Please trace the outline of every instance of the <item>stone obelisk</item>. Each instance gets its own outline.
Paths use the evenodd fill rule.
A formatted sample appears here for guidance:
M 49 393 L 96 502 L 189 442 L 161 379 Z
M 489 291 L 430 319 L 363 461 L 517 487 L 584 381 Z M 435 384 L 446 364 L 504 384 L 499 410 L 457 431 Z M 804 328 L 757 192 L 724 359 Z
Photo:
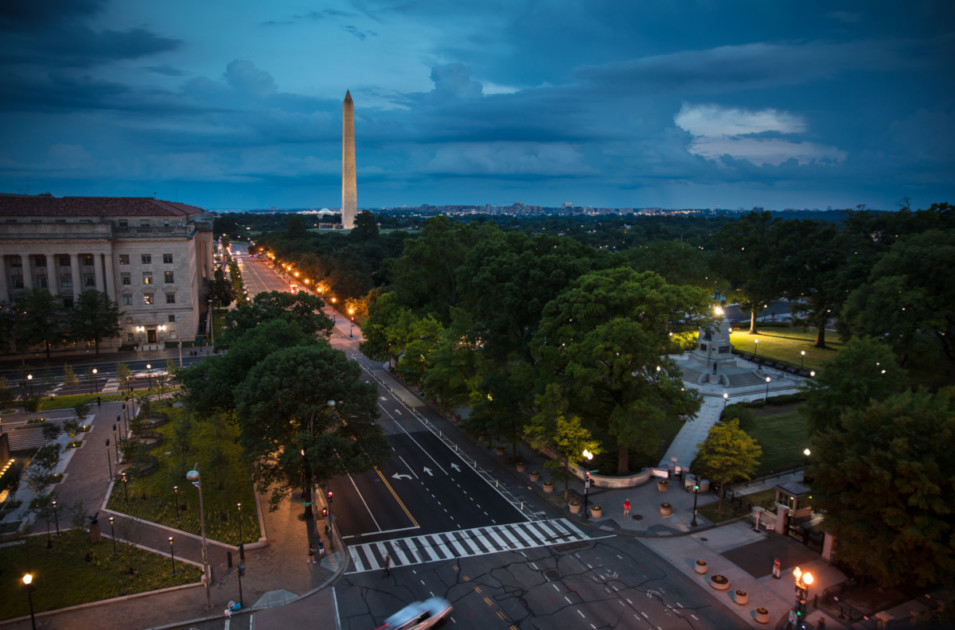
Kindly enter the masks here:
M 354 124 L 354 107 L 352 98 L 347 90 L 343 105 L 342 167 L 342 221 L 344 229 L 350 229 L 354 227 L 355 219 L 357 212 L 357 197 Z

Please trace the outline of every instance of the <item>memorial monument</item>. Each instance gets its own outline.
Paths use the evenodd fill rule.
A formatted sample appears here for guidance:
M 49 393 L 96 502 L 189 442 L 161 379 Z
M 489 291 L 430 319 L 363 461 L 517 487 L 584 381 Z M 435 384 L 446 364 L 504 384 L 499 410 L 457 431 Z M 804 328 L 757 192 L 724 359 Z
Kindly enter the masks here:
M 357 195 L 354 122 L 354 106 L 350 91 L 346 90 L 343 106 L 342 164 L 342 205 L 341 210 L 343 228 L 348 229 L 353 229 L 357 212 Z

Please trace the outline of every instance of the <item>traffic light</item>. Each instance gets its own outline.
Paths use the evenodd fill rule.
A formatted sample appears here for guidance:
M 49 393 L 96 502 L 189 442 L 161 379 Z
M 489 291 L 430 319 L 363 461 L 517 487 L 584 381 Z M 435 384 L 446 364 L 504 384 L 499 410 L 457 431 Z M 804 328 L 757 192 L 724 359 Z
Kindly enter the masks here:
M 333 500 L 333 492 L 332 490 L 328 490 L 327 493 L 327 498 L 329 503 L 331 503 Z
M 328 515 L 328 509 L 327 507 L 323 507 L 322 510 L 322 514 L 323 518 L 327 517 Z
M 693 486 L 694 492 L 698 492 L 699 488 L 699 486 L 698 484 L 694 484 L 694 488 Z

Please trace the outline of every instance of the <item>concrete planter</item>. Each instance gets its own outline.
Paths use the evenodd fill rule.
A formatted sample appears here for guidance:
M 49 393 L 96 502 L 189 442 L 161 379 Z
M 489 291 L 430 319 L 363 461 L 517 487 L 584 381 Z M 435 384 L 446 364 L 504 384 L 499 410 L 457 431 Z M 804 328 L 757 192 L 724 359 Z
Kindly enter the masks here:
M 603 517 L 603 511 L 601 506 L 597 505 L 590 506 L 590 516 L 595 519 Z
M 719 591 L 725 591 L 729 589 L 730 583 L 729 579 L 727 577 L 718 574 L 711 577 L 710 582 L 711 587 Z
M 672 512 L 672 508 L 671 504 L 667 503 L 661 503 L 659 509 L 660 514 L 663 516 L 669 516 Z
M 531 482 L 539 482 L 540 480 L 540 473 L 536 471 L 533 471 L 529 473 L 529 478 Z
M 663 479 L 662 479 L 657 482 L 657 487 L 659 492 L 667 492 L 668 490 L 669 485 L 667 480 Z
M 755 609 L 755 619 L 758 623 L 767 624 L 769 623 L 770 617 L 768 609 L 760 607 L 760 608 Z
M 517 472 L 521 473 L 525 472 L 526 468 L 526 463 L 521 461 L 520 462 L 515 463 Z
M 499 456 L 503 456 L 505 453 L 505 447 L 501 446 L 497 447 L 496 448 L 496 454 Z
M 697 560 L 695 564 L 695 571 L 699 574 L 703 575 L 707 573 L 708 569 L 708 565 L 706 561 L 702 560 Z
M 576 501 L 571 501 L 568 505 L 569 510 L 571 514 L 579 514 L 581 510 L 581 504 Z
M 552 482 L 548 481 L 542 484 L 542 486 L 543 492 L 548 494 L 553 493 L 554 489 L 554 486 Z
M 748 595 L 747 591 L 740 589 L 736 589 L 734 592 L 734 601 L 739 605 L 744 605 L 748 603 Z

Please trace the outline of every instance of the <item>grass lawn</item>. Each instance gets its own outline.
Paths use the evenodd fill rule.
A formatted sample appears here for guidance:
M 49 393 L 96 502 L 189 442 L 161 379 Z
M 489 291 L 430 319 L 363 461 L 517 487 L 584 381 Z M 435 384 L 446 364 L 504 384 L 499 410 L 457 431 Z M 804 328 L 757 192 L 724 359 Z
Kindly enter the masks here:
M 159 459 L 158 469 L 144 477 L 128 477 L 125 489 L 122 482 L 115 483 L 107 508 L 194 534 L 200 535 L 200 516 L 198 490 L 184 476 L 198 462 L 201 475 L 206 521 L 206 533 L 209 538 L 230 544 L 249 543 L 258 540 L 259 532 L 254 492 L 248 468 L 243 464 L 241 449 L 237 442 L 238 428 L 232 423 L 219 423 L 195 420 L 183 407 L 159 406 L 154 404 L 153 411 L 169 414 L 171 421 L 150 431 L 163 436 L 163 442 L 148 452 Z M 240 521 L 237 503 L 241 503 L 241 541 L 239 535 Z M 178 486 L 179 520 L 177 520 L 177 496 L 173 486 Z
M 827 332 L 826 342 L 830 349 L 821 349 L 813 347 L 816 337 L 816 331 L 800 327 L 792 328 L 771 328 L 759 329 L 759 335 L 752 335 L 745 331 L 733 330 L 730 336 L 732 347 L 744 352 L 755 353 L 759 356 L 787 363 L 796 367 L 803 365 L 806 370 L 821 370 L 824 363 L 832 359 L 845 345 L 834 332 Z M 801 354 L 802 350 L 806 352 L 804 360 Z
M 124 595 L 139 593 L 173 586 L 199 582 L 201 575 L 201 568 L 176 561 L 176 577 L 171 577 L 171 562 L 169 556 L 152 553 L 117 542 L 118 555 L 112 556 L 113 542 L 105 537 L 95 544 L 89 543 L 89 536 L 84 530 L 70 530 L 54 540 L 53 548 L 47 549 L 47 536 L 32 536 L 22 545 L 12 545 L 0 548 L 0 590 L 4 595 L 0 600 L 0 620 L 29 614 L 28 600 L 21 579 L 24 574 L 30 573 L 34 576 L 32 598 L 36 613 Z M 133 574 L 128 573 L 131 566 L 134 570 Z
M 97 409 L 96 400 L 99 396 L 102 402 L 125 400 L 128 395 L 125 390 L 118 392 L 92 394 L 77 394 L 52 397 L 40 399 L 38 411 L 73 408 L 80 403 L 84 403 L 90 406 L 91 410 Z M 163 388 L 157 387 L 150 389 L 133 389 L 133 396 L 137 399 L 144 396 L 178 391 L 179 387 L 167 385 Z
M 794 408 L 786 406 L 785 411 L 775 411 L 772 406 L 762 410 L 758 410 L 753 425 L 744 429 L 763 447 L 763 453 L 755 477 L 766 476 L 780 471 L 797 467 L 804 464 L 803 450 L 810 446 L 806 425 L 806 419 Z

